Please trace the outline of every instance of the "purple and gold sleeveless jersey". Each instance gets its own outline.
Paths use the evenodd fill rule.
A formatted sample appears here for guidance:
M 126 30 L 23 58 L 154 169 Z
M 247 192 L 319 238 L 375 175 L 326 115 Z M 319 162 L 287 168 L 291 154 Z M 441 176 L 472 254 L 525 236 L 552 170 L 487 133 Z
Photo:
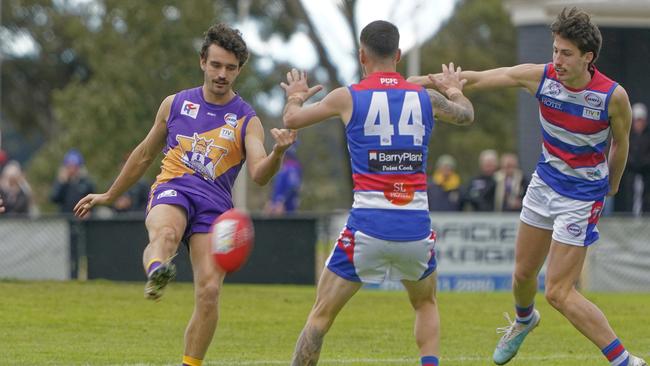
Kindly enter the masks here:
M 407 82 L 399 73 L 373 73 L 361 82 L 349 87 L 353 102 L 353 111 L 346 130 L 352 168 L 354 188 L 354 201 L 347 224 L 350 229 L 361 231 L 375 238 L 394 241 L 410 241 L 423 239 L 431 235 L 431 231 L 426 188 L 426 165 L 429 138 L 434 124 L 434 118 L 429 96 L 423 87 Z
M 539 102 L 540 118 L 543 140 L 541 156 L 536 168 L 538 176 L 555 191 L 563 196 L 578 200 L 589 201 L 602 199 L 609 191 L 608 166 L 605 151 L 610 130 L 609 113 L 608 109 L 610 98 L 618 84 L 595 69 L 591 80 L 585 88 L 578 90 L 566 87 L 557 78 L 553 64 L 547 64 L 536 95 Z
M 181 91 L 175 95 L 167 122 L 167 143 L 163 151 L 165 155 L 162 161 L 161 171 L 152 187 L 151 192 L 155 192 L 157 187 L 162 184 L 168 187 L 180 190 L 192 196 L 208 198 L 217 205 L 216 209 L 222 212 L 233 207 L 231 189 L 245 159 L 244 142 L 246 127 L 251 118 L 257 114 L 238 94 L 224 106 L 205 102 L 201 87 Z

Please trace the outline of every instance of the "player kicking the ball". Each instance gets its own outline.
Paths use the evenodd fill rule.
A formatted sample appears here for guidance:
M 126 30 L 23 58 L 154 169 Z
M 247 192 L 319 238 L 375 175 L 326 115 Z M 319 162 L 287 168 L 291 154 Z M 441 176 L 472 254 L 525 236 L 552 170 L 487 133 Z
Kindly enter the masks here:
M 303 102 L 320 90 L 319 86 L 309 88 L 304 74 L 294 69 L 287 76 L 288 84 L 282 84 L 287 96 L 284 118 L 285 127 L 296 129 L 306 127 L 332 117 L 339 117 L 345 125 L 352 166 L 354 186 L 354 202 L 347 222 L 328 260 L 318 285 L 316 302 L 297 343 L 292 365 L 316 365 L 324 337 L 340 310 L 359 289 L 362 282 L 379 283 L 386 279 L 402 281 L 416 314 L 415 335 L 423 366 L 437 366 L 439 351 L 439 320 L 435 294 L 436 285 L 434 244 L 435 236 L 431 230 L 426 191 L 426 174 L 427 148 L 435 118 L 464 126 L 473 122 L 473 106 L 463 95 L 458 69 L 444 67 L 444 78 L 435 84 L 441 93 L 408 82 L 395 70 L 400 57 L 398 28 L 386 21 L 374 21 L 361 31 L 359 58 L 366 78 L 358 84 L 336 89 L 318 103 L 302 107 Z
M 467 71 L 462 73 L 462 77 L 468 79 L 467 88 L 474 90 L 514 87 L 522 88 L 538 98 L 543 139 L 541 156 L 524 199 L 516 245 L 516 260 L 513 280 L 516 320 L 500 330 L 504 333 L 494 350 L 493 361 L 502 366 L 514 357 L 525 338 L 539 323 L 540 315 L 534 305 L 538 274 L 547 256 L 548 260 L 545 282 L 545 296 L 549 303 L 570 321 L 572 325 L 600 349 L 612 366 L 646 366 L 645 361 L 628 353 L 619 340 L 601 310 L 576 290 L 575 285 L 579 278 L 589 246 L 597 241 L 599 235 L 596 226 L 602 211 L 605 195 L 612 196 L 617 192 L 628 154 L 631 108 L 625 89 L 598 71 L 594 65 L 600 51 L 602 39 L 598 27 L 592 23 L 588 14 L 576 8 L 563 10 L 551 26 L 553 37 L 553 62 L 546 64 L 526 64 L 477 72 Z M 411 79 L 425 85 L 430 83 L 432 76 Z M 605 156 L 610 135 L 609 160 Z
M 238 31 L 218 23 L 207 30 L 200 54 L 200 66 L 204 73 L 203 86 L 185 90 L 164 99 L 158 111 L 152 128 L 143 141 L 136 147 L 110 189 L 103 194 L 90 194 L 79 201 L 75 208 L 75 214 L 83 218 L 94 205 L 109 205 L 141 177 L 162 148 L 165 154 L 161 171 L 151 189 L 146 224 L 150 242 L 144 250 L 143 263 L 148 280 L 145 287 L 145 298 L 159 299 L 166 284 L 175 276 L 175 268 L 171 261 L 181 240 L 188 242 L 195 286 L 195 305 L 193 315 L 186 329 L 183 365 L 197 366 L 201 364 L 217 326 L 219 293 L 226 271 L 213 265 L 209 233 L 211 225 L 218 216 L 232 207 L 231 188 L 245 159 L 251 177 L 257 183 L 264 186 L 278 170 L 284 153 L 296 139 L 295 131 L 271 129 L 276 143 L 268 157 L 263 146 L 264 133 L 260 120 L 250 106 L 231 89 L 248 57 L 247 47 Z

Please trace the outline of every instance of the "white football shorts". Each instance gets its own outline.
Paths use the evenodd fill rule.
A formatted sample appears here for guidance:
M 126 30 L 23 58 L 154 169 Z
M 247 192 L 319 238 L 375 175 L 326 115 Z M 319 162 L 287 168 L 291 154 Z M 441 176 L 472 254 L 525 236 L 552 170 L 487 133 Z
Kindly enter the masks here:
M 344 227 L 326 263 L 327 268 L 344 279 L 351 281 L 377 284 L 386 280 L 393 281 L 399 281 L 403 280 L 416 281 L 423 279 L 436 270 L 436 260 L 434 248 L 435 244 L 435 231 L 430 236 L 421 240 L 401 242 L 384 240 L 372 237 L 362 232 Z
M 555 241 L 576 246 L 587 246 L 597 241 L 599 237 L 598 230 L 596 226 L 602 211 L 605 197 L 595 201 L 583 201 L 570 198 L 560 195 L 549 186 L 534 172 L 523 201 L 523 206 L 520 216 L 520 220 L 529 225 L 539 228 L 553 231 L 552 237 Z

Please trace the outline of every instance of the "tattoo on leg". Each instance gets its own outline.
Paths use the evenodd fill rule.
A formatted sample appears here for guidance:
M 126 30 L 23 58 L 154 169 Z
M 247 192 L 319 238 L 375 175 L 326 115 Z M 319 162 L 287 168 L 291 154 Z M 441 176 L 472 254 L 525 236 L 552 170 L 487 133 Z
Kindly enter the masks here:
M 307 325 L 301 334 L 297 343 L 292 363 L 291 366 L 315 366 L 318 361 L 323 341 L 324 335 L 323 331 Z

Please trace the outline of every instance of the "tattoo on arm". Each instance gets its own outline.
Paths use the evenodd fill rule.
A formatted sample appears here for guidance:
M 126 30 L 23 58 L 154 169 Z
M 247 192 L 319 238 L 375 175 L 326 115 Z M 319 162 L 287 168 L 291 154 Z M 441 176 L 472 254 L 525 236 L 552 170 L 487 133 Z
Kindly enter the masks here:
M 324 332 L 318 329 L 311 327 L 308 324 L 302 332 L 297 343 L 292 363 L 291 366 L 313 366 L 317 364 L 319 358 L 324 336 Z
M 474 111 L 471 103 L 465 96 L 460 93 L 452 95 L 453 100 L 448 99 L 440 93 L 434 90 L 427 89 L 435 115 L 443 121 L 458 125 L 468 125 L 472 123 L 474 118 Z

